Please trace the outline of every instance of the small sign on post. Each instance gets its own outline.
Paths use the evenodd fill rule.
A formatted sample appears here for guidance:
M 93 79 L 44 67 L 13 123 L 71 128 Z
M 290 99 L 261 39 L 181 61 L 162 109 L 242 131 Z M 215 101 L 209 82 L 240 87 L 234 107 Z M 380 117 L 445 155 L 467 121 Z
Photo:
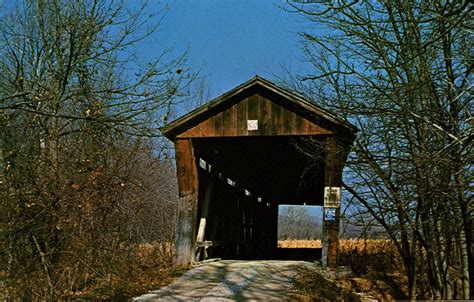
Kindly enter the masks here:
M 331 208 L 336 208 L 340 207 L 341 189 L 340 187 L 325 187 L 324 190 L 324 207 Z
M 336 219 L 336 208 L 326 208 L 324 209 L 325 213 L 325 221 L 335 221 Z

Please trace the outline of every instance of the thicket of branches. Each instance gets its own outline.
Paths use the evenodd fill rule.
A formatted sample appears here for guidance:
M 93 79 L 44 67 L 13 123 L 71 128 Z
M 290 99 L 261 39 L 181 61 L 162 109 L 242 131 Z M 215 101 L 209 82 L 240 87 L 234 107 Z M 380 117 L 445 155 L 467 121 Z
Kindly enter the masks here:
M 77 1 L 26 0 L 3 3 L 0 14 L 0 284 L 4 290 L 4 298 L 38 299 L 63 297 L 92 288 L 98 284 L 110 285 L 120 276 L 129 274 L 131 256 L 142 242 L 152 242 L 157 249 L 157 260 L 170 261 L 174 226 L 176 190 L 172 166 L 162 155 L 156 140 L 157 128 L 168 116 L 175 101 L 184 95 L 194 76 L 186 72 L 185 57 L 172 58 L 166 48 L 156 49 L 155 59 L 144 63 L 135 47 L 158 28 L 162 14 L 155 6 L 117 1 L 81 0 Z
M 472 4 L 468 1 L 341 1 L 319 4 L 301 4 L 289 1 L 288 9 L 305 15 L 314 27 L 301 34 L 304 54 L 315 72 L 288 80 L 289 84 L 356 125 L 360 130 L 347 164 L 345 186 L 351 197 L 351 203 L 360 205 L 357 217 L 382 225 L 395 244 L 403 260 L 409 282 L 410 298 L 449 299 L 458 298 L 473 299 L 474 264 L 472 256 L 472 185 L 473 181 L 472 168 L 473 156 L 472 103 Z M 302 148 L 309 152 L 319 147 L 308 140 Z

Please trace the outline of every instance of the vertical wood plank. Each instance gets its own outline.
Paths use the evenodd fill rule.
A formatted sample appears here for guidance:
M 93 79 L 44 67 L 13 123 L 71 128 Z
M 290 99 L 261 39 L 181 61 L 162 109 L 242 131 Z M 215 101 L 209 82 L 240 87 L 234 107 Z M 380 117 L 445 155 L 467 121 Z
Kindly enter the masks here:
M 206 223 L 206 218 L 202 218 L 201 217 L 199 226 L 198 231 L 198 233 L 196 241 L 201 243 L 204 242 L 205 235 Z
M 197 192 L 197 186 L 198 182 L 197 177 L 197 173 L 196 160 L 194 156 L 194 152 L 191 139 L 177 139 L 175 143 L 175 150 L 177 166 L 178 187 L 180 196 L 185 196 Z
M 260 111 L 261 129 L 260 131 L 261 135 L 272 135 L 275 133 L 272 126 L 272 107 L 273 102 L 270 101 L 261 96 L 259 96 L 260 102 Z
M 247 98 L 242 101 L 236 105 L 237 121 L 237 135 L 244 136 L 248 134 L 247 126 L 248 114 L 248 109 L 247 111 L 248 105 L 248 98 Z
M 272 106 L 272 120 L 274 124 L 275 130 L 275 134 L 278 135 L 283 135 L 284 133 L 284 108 L 281 106 L 277 104 L 273 103 Z
M 252 95 L 248 100 L 248 120 L 258 120 L 258 130 L 254 130 L 250 131 L 249 129 L 248 134 L 249 136 L 260 135 L 261 124 L 260 115 L 260 99 L 258 95 Z
M 297 117 L 295 116 L 297 115 L 290 111 L 288 111 L 288 115 L 285 122 L 286 122 L 285 127 L 286 128 L 286 132 L 291 135 L 291 134 L 295 134 L 295 125 Z
M 177 168 L 178 186 L 179 191 L 178 220 L 176 229 L 175 250 L 175 262 L 179 264 L 186 264 L 193 260 L 196 235 L 196 221 L 198 197 L 198 178 L 196 162 L 193 150 L 192 141 L 189 139 L 178 139 L 175 144 Z
M 212 118 L 209 119 L 204 121 L 200 124 L 199 135 L 203 137 L 209 136 L 213 136 L 214 135 L 214 131 L 213 120 Z
M 292 134 L 305 134 L 305 131 L 304 118 L 294 113 L 293 114 L 294 116 L 293 121 Z
M 213 121 L 213 124 L 214 136 L 223 136 L 223 112 L 219 112 L 219 113 L 212 117 Z
M 236 136 L 237 134 L 237 107 L 234 105 L 223 111 L 223 135 L 226 136 Z
M 311 126 L 314 124 L 312 123 L 306 119 L 305 118 L 305 123 L 304 121 L 305 126 L 304 130 L 305 134 L 311 134 L 311 130 L 312 130 Z
M 292 134 L 293 124 L 294 114 L 290 111 L 282 107 L 281 114 L 281 119 L 280 124 L 281 122 L 280 130 L 280 134 L 284 135 L 288 135 Z

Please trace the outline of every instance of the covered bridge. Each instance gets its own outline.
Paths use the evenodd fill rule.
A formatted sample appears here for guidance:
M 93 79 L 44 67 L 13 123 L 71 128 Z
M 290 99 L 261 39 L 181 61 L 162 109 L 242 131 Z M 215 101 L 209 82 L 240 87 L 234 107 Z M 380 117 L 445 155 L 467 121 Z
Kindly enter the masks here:
M 277 248 L 277 232 L 278 208 L 279 204 L 300 205 L 324 205 L 323 240 L 322 259 L 323 265 L 337 266 L 341 177 L 343 166 L 357 129 L 353 126 L 301 97 L 257 76 L 162 128 L 163 134 L 175 143 L 179 196 L 179 205 L 175 247 L 177 263 L 184 263 L 209 257 L 218 257 L 228 259 L 271 259 Z M 299 151 L 298 143 L 308 138 L 321 144 L 321 157 L 316 158 Z

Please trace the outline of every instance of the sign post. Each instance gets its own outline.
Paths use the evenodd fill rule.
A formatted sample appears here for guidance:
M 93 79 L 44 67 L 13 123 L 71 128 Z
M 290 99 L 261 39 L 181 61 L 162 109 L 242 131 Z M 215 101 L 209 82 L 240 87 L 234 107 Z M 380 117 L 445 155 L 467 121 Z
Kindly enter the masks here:
M 340 206 L 341 200 L 342 170 L 343 166 L 343 154 L 342 149 L 338 141 L 334 137 L 330 137 L 325 141 L 324 176 L 324 189 L 323 204 L 324 208 L 323 223 L 323 233 L 322 260 L 322 267 L 336 269 L 338 261 L 339 241 Z

